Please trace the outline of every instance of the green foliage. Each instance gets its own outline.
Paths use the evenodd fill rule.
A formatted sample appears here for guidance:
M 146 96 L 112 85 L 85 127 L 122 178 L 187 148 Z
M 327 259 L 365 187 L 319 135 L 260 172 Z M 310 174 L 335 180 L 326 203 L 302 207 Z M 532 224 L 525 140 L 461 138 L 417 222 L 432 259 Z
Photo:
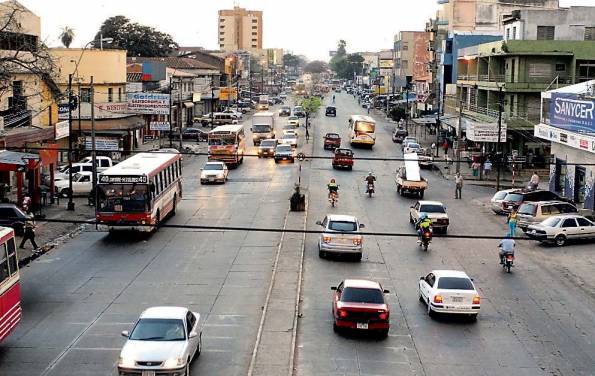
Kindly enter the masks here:
M 355 73 L 362 73 L 362 63 L 364 62 L 364 58 L 359 54 L 356 53 L 352 54 L 347 54 L 345 40 L 340 40 L 338 46 L 337 53 L 331 60 L 329 66 L 336 74 L 339 78 L 348 79 L 352 79 Z
M 313 113 L 314 113 L 321 107 L 322 103 L 319 97 L 311 96 L 310 97 L 303 99 L 300 104 L 308 116 L 309 115 Z
M 316 60 L 309 63 L 304 67 L 304 71 L 307 73 L 311 73 L 318 74 L 322 73 L 328 70 L 328 64 L 325 62 L 317 60 Z
M 300 67 L 305 65 L 305 62 L 303 58 L 297 55 L 294 55 L 290 53 L 284 54 L 283 61 L 284 66 L 296 68 Z
M 108 43 L 104 43 L 104 47 L 109 48 L 119 48 L 127 50 L 128 56 L 159 57 L 167 56 L 173 49 L 179 47 L 173 39 L 171 35 L 159 31 L 151 27 L 132 22 L 126 17 L 121 15 L 108 18 L 103 23 L 95 37 L 93 44 L 97 47 L 100 43 L 100 38 L 112 38 L 114 42 Z
M 67 26 L 63 28 L 59 37 L 63 45 L 67 48 L 69 48 L 74 38 L 75 34 L 73 29 Z

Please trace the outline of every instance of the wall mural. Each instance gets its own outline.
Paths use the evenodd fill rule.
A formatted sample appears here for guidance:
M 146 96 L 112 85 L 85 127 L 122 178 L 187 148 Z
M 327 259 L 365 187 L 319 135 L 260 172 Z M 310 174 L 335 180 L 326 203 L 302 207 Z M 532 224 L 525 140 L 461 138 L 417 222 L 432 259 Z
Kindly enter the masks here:
M 584 208 L 587 209 L 595 209 L 595 197 L 594 193 L 595 185 L 595 179 L 593 175 L 593 171 L 589 169 L 588 174 L 589 175 L 586 179 L 585 192 L 585 197 Z
M 574 196 L 575 174 L 575 166 L 573 165 L 567 165 L 565 180 L 564 194 L 564 198 L 565 197 L 571 200 L 574 200 Z
M 557 167 L 556 163 L 551 163 L 550 166 L 549 184 L 549 189 L 552 193 L 556 191 L 556 179 Z M 555 161 L 555 156 L 552 155 L 552 160 Z

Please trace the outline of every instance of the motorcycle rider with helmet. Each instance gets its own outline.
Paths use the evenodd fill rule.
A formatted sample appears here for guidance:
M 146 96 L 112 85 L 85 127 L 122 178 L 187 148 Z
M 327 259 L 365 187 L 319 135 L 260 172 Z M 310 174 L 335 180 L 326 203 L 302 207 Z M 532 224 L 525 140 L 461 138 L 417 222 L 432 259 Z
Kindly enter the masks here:
M 366 193 L 368 193 L 368 186 L 371 185 L 373 190 L 375 190 L 375 188 L 374 184 L 376 180 L 376 178 L 371 171 L 368 175 L 369 176 L 365 177 L 366 185 Z
M 338 191 L 339 187 L 336 183 L 335 179 L 333 177 L 327 185 L 327 188 L 329 192 L 328 196 L 330 199 L 330 197 L 333 192 L 338 196 Z
M 431 220 L 426 213 L 422 212 L 420 215 L 419 219 L 416 223 L 416 227 L 419 239 L 421 240 L 421 235 L 426 231 L 431 231 L 432 229 L 432 222 Z

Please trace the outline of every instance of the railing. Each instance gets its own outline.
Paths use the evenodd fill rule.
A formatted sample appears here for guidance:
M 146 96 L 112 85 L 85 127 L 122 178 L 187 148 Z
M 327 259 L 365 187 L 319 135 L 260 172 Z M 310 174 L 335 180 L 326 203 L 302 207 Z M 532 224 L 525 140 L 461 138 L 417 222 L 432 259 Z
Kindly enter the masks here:
M 499 111 L 485 107 L 481 107 L 476 105 L 471 104 L 463 103 L 463 111 L 467 110 L 468 111 L 474 112 L 480 114 L 494 118 L 498 118 L 499 114 Z
M 457 79 L 459 80 L 466 81 L 477 81 L 478 77 L 477 75 L 464 75 L 460 74 L 462 75 L 457 75 Z
M 32 112 L 29 110 L 23 110 L 9 114 L 3 116 L 4 120 L 4 127 L 9 128 L 14 128 L 26 126 L 30 126 L 32 119 Z

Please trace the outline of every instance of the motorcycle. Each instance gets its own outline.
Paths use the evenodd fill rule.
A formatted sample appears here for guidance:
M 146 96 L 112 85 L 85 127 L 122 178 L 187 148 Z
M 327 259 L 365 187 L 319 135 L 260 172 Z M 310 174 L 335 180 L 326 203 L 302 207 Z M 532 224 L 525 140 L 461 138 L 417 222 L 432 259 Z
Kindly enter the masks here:
M 330 202 L 332 207 L 335 207 L 338 201 L 338 193 L 334 191 L 331 191 L 329 195 L 329 202 Z
M 502 266 L 509 274 L 511 271 L 511 269 L 514 265 L 514 254 L 512 253 L 507 253 L 502 256 L 503 260 Z
M 429 244 L 431 243 L 433 237 L 433 233 L 432 229 L 426 229 L 421 231 L 419 243 L 420 247 L 423 247 L 424 251 L 428 251 Z
M 370 198 L 371 198 L 374 193 L 375 193 L 374 184 L 372 183 L 367 183 L 367 192 Z

